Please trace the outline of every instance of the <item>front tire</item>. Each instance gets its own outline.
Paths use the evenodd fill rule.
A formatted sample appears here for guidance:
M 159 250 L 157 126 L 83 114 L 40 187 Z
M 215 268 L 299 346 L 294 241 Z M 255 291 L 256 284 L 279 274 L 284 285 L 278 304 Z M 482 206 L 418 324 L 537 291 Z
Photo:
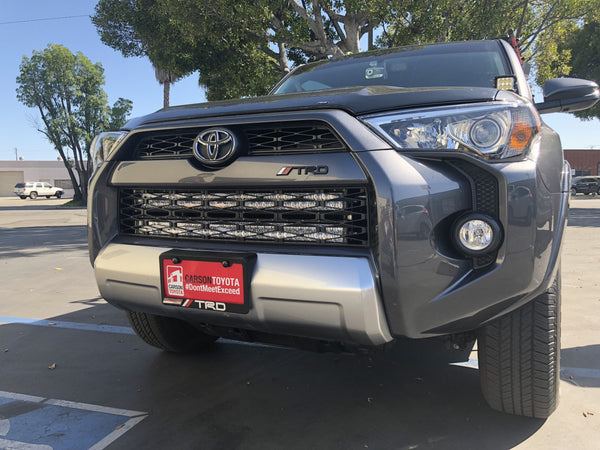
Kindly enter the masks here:
M 188 323 L 178 319 L 137 312 L 127 312 L 128 319 L 131 326 L 138 336 L 149 345 L 156 347 L 169 352 L 180 353 L 188 353 L 201 351 L 209 347 L 218 338 L 201 332 Z
M 55 194 L 56 198 L 59 199 L 61 198 L 62 194 L 62 192 L 61 191 L 57 191 Z
M 478 334 L 478 352 L 481 386 L 484 397 L 493 409 L 507 413 L 543 419 L 548 417 L 557 408 L 560 365 L 560 273 L 558 273 L 552 285 L 543 293 L 527 304 L 483 327 Z

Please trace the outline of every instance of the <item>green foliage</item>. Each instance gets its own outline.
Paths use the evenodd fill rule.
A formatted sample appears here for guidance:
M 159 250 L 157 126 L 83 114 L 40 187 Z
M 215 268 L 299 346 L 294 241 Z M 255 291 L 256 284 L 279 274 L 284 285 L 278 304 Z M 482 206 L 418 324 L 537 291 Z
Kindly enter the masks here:
M 106 130 L 119 130 L 127 121 L 130 115 L 133 108 L 133 103 L 130 99 L 119 98 L 110 109 L 108 117 L 109 120 L 107 125 Z
M 359 38 L 379 24 L 387 8 L 387 0 L 317 0 L 310 2 L 298 0 L 214 0 L 210 2 L 199 0 L 99 0 L 92 18 L 104 43 L 128 56 L 146 55 L 159 68 L 176 76 L 184 76 L 194 72 L 199 72 L 199 83 L 207 89 L 207 99 L 212 100 L 265 94 L 290 68 L 290 64 L 300 64 L 310 60 L 359 51 Z
M 572 68 L 570 76 L 587 79 L 600 83 L 600 22 L 595 21 L 586 24 L 573 33 L 564 42 L 562 51 L 570 52 L 572 56 L 571 62 Z M 597 105 L 592 108 L 574 113 L 576 116 L 585 120 L 590 120 L 594 118 L 600 118 L 600 105 Z
M 207 89 L 207 98 L 211 100 L 263 94 L 292 67 L 306 62 L 360 51 L 359 39 L 375 28 L 382 30 L 377 45 L 387 47 L 436 42 L 499 38 L 513 30 L 519 41 L 524 58 L 533 64 L 538 82 L 570 72 L 569 51 L 562 46 L 568 36 L 584 22 L 600 12 L 600 0 L 299 0 L 99 0 L 93 19 L 103 42 L 127 56 L 147 55 L 155 66 L 176 76 L 199 72 L 199 83 Z
M 94 64 L 81 53 L 73 54 L 66 47 L 51 44 L 42 51 L 34 51 L 30 58 L 24 56 L 20 66 L 20 73 L 17 79 L 17 97 L 20 102 L 29 107 L 36 108 L 40 115 L 42 124 L 39 130 L 53 144 L 65 163 L 75 189 L 75 199 L 85 201 L 88 181 L 92 167 L 92 159 L 90 153 L 91 141 L 95 135 L 112 127 L 118 129 L 123 125 L 132 108 L 132 101 L 120 98 L 111 109 L 108 104 L 107 95 L 102 88 L 104 84 L 104 75 L 102 66 L 98 63 Z M 73 169 L 78 173 L 78 177 L 74 176 Z

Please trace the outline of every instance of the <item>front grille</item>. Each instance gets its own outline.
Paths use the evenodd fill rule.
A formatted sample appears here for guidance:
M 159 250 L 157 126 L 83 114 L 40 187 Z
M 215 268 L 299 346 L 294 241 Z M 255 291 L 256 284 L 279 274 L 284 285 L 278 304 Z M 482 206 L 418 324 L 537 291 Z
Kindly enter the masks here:
M 314 244 L 364 246 L 369 245 L 368 218 L 369 203 L 367 187 L 356 187 L 311 189 L 227 190 L 195 190 L 191 191 L 140 189 L 121 189 L 119 215 L 120 231 L 121 235 L 150 236 L 181 239 L 256 242 L 286 244 Z
M 231 127 L 231 131 L 236 135 L 244 153 L 250 155 L 287 154 L 321 152 L 347 151 L 347 147 L 339 137 L 329 126 L 322 122 L 313 121 L 295 122 L 260 124 L 247 124 L 239 126 Z M 149 132 L 141 137 L 134 150 L 133 159 L 179 159 L 188 158 L 193 155 L 193 144 L 197 135 L 207 128 L 194 128 L 192 129 L 176 129 L 167 131 Z
M 197 131 L 181 131 L 156 134 L 153 133 L 143 137 L 137 145 L 134 159 L 171 159 L 188 158 L 192 155 L 193 147 L 193 143 L 198 133 Z
M 314 123 L 312 124 L 279 124 L 267 126 L 263 125 L 259 126 L 250 126 L 245 128 L 245 132 L 248 140 L 250 154 L 260 154 L 300 152 L 331 151 L 342 151 L 347 149 L 337 136 L 327 126 L 320 124 Z

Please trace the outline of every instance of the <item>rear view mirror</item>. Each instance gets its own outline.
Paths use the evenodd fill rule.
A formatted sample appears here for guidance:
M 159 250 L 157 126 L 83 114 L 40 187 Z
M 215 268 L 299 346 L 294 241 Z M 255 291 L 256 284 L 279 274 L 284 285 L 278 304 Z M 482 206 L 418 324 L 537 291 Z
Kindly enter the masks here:
M 544 102 L 534 104 L 541 114 L 545 113 L 560 112 L 572 112 L 587 109 L 595 105 L 600 98 L 600 91 L 597 83 L 587 80 L 572 78 L 556 78 L 546 82 L 543 87 Z

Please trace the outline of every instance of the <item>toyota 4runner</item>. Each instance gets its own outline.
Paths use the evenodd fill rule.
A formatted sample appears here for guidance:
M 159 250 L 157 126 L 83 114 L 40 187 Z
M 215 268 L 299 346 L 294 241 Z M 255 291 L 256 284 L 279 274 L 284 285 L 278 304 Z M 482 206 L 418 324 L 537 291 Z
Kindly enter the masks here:
M 547 418 L 557 405 L 560 340 L 560 245 L 567 215 L 571 179 L 558 136 L 539 118 L 541 113 L 585 109 L 599 100 L 598 85 L 579 79 L 552 79 L 543 86 L 544 102 L 534 103 L 518 54 L 503 40 L 431 45 L 369 52 L 305 65 L 292 70 L 266 97 L 167 108 L 129 122 L 121 131 L 99 135 L 94 142 L 95 171 L 89 189 L 89 249 L 100 293 L 110 303 L 126 311 L 133 329 L 147 343 L 171 352 L 203 349 L 220 337 L 326 349 L 379 348 L 398 340 L 443 339 L 456 348 L 477 342 L 482 391 L 492 408 L 520 415 Z

